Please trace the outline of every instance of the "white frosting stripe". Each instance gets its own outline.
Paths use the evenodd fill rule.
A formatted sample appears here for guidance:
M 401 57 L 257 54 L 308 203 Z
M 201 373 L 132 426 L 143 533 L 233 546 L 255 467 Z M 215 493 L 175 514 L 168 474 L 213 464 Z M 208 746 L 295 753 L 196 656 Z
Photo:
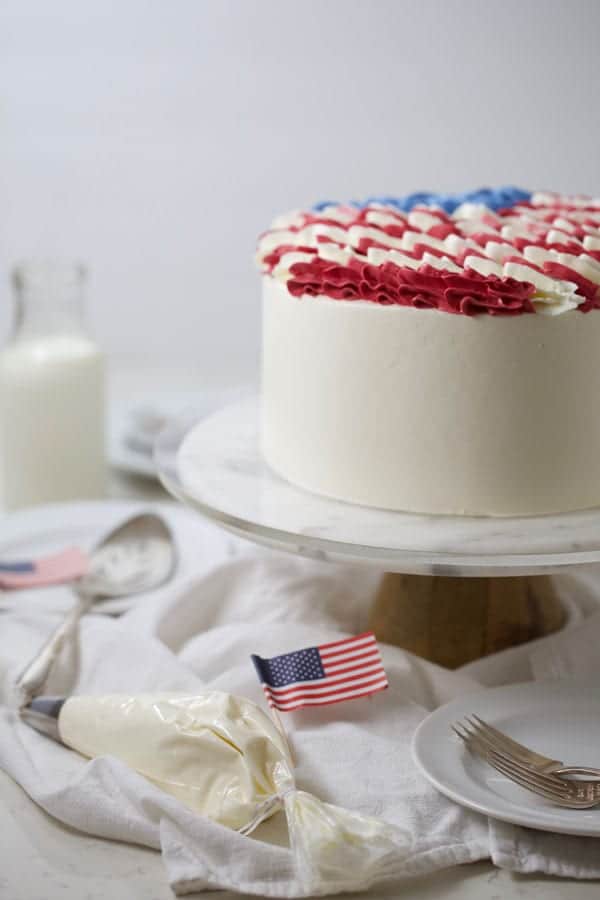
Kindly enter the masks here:
M 298 262 L 310 263 L 317 258 L 345 267 L 354 259 L 377 266 L 389 263 L 412 270 L 431 269 L 459 274 L 466 270 L 488 277 L 509 278 L 535 285 L 534 306 L 545 311 L 551 307 L 553 314 L 577 307 L 585 301 L 578 277 L 600 287 L 600 261 L 592 255 L 600 252 L 600 200 L 539 192 L 533 194 L 530 204 L 521 203 L 499 215 L 481 204 L 463 203 L 450 217 L 438 208 L 419 206 L 405 214 L 379 203 L 363 209 L 340 205 L 327 206 L 318 213 L 294 211 L 275 220 L 273 228 L 260 237 L 257 256 L 259 265 L 276 279 L 285 283 L 293 277 L 292 268 Z M 573 273 L 573 279 L 553 277 L 552 263 Z M 586 290 L 589 298 L 594 293 L 588 283 Z

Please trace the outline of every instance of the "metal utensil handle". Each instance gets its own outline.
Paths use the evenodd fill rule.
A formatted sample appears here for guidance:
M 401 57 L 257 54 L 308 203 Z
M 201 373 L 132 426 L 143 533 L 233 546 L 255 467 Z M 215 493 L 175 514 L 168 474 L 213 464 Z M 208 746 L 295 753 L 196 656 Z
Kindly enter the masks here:
M 51 671 L 66 641 L 71 638 L 81 618 L 90 608 L 93 602 L 93 596 L 78 594 L 76 603 L 22 672 L 18 678 L 15 685 L 19 698 L 20 707 L 28 705 L 44 688 Z
M 592 767 L 582 766 L 563 766 L 552 769 L 552 774 L 561 775 L 575 775 L 600 778 L 600 769 Z

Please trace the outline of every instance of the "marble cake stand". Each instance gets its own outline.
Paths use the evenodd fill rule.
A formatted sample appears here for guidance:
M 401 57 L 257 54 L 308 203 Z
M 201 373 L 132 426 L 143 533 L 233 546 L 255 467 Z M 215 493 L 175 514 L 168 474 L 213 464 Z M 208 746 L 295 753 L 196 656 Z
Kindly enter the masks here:
M 252 398 L 227 407 L 198 423 L 185 418 L 163 432 L 156 445 L 155 458 L 162 483 L 174 496 L 233 533 L 269 547 L 322 560 L 375 567 L 385 573 L 372 613 L 372 626 L 381 639 L 394 643 L 451 668 L 490 652 L 557 630 L 563 624 L 563 612 L 548 575 L 575 566 L 600 562 L 600 509 L 553 516 L 510 518 L 427 516 L 368 508 L 314 495 L 285 482 L 270 470 L 260 454 L 258 399 Z

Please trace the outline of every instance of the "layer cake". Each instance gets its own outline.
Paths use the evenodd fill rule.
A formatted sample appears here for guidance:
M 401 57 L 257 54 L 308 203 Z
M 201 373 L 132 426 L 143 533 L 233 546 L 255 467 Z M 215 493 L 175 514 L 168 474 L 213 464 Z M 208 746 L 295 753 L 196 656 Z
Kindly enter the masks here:
M 307 490 L 355 503 L 420 513 L 506 516 L 554 513 L 600 505 L 600 199 L 500 187 L 462 195 L 418 194 L 402 198 L 373 198 L 361 203 L 324 203 L 280 217 L 259 240 L 258 261 L 263 274 L 262 443 L 265 459 L 276 473 Z

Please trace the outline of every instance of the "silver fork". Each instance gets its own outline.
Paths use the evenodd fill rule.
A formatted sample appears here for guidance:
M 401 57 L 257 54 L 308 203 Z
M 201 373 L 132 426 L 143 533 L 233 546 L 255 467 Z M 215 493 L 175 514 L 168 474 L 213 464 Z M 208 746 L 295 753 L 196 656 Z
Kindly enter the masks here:
M 505 753 L 492 747 L 485 739 L 457 723 L 452 729 L 464 742 L 468 749 L 481 757 L 496 770 L 518 785 L 562 807 L 572 809 L 589 809 L 600 804 L 600 782 L 596 780 L 570 780 L 553 773 L 541 772 Z
M 473 732 L 484 738 L 497 750 L 503 751 L 515 759 L 541 772 L 563 775 L 571 775 L 595 777 L 600 777 L 600 769 L 586 766 L 565 766 L 562 761 L 552 759 L 536 752 L 514 740 L 501 731 L 490 725 L 473 713 L 465 719 Z

